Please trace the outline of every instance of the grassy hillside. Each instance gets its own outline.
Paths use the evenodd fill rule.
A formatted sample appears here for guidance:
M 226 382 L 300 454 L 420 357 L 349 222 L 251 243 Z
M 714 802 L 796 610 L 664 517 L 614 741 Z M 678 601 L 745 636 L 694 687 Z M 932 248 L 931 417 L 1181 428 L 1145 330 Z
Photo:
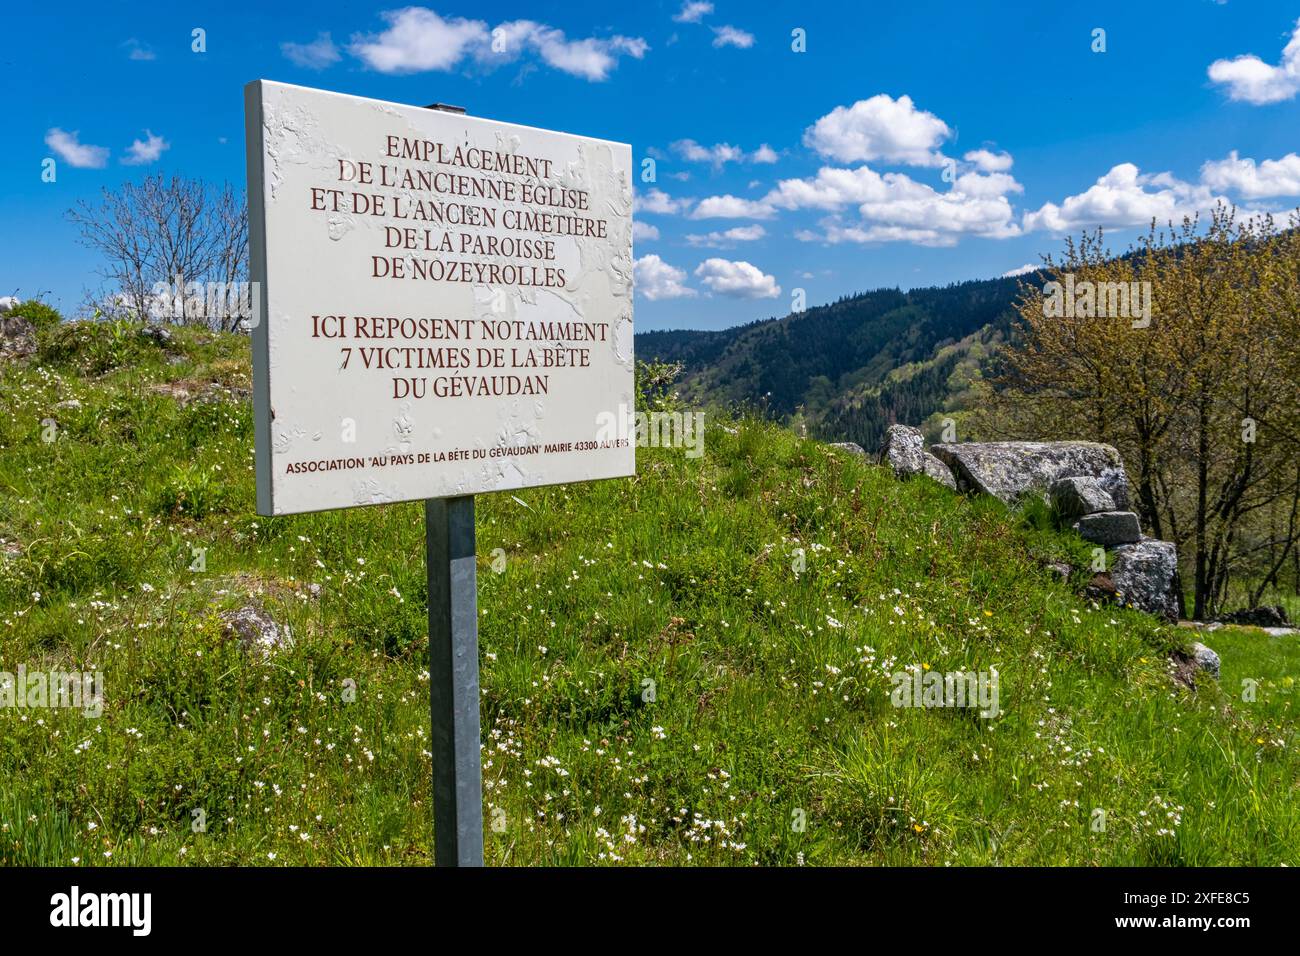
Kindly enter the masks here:
M 900 484 L 882 470 L 766 423 L 745 420 L 711 424 L 702 459 L 665 448 L 639 451 L 637 478 L 479 497 L 478 515 L 487 855 L 490 864 L 1300 864 L 1300 762 L 1295 755 L 1297 644 L 1248 630 L 1219 631 L 1208 640 L 1224 655 L 1224 679 L 1188 689 L 1172 680 L 1169 655 L 1188 635 L 1134 612 L 1092 607 L 1077 595 L 1084 572 L 1063 583 L 1042 562 L 1085 559 L 1079 541 L 1039 530 L 993 501 L 964 499 L 925 479 Z M 42 362 L 0 366 L 0 668 L 103 670 L 107 704 L 98 721 L 72 711 L 0 709 L 0 864 L 416 864 L 428 862 L 430 811 L 422 521 L 417 503 L 275 519 L 255 517 L 246 339 L 182 330 L 167 351 L 122 326 L 72 326 L 47 335 Z M 970 710 L 893 708 L 889 673 L 908 667 L 999 672 L 1001 716 L 986 721 Z M 263 660 L 224 636 L 218 613 L 252 602 L 291 628 L 295 646 Z M 1260 681 L 1255 703 L 1240 700 L 1242 677 Z M 207 549 L 204 570 L 193 572 L 195 548 Z M 1094 807 L 1106 811 L 1104 832 L 1093 829 Z M 206 832 L 193 833 L 194 809 L 206 816 Z

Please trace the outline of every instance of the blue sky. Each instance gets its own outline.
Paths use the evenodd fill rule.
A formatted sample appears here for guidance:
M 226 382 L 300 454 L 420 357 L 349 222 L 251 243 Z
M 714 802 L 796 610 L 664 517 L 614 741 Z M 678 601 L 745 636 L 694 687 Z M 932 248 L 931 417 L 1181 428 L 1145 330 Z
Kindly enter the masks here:
M 70 312 L 99 284 L 96 255 L 80 246 L 63 213 L 78 200 L 155 171 L 244 183 L 242 86 L 259 77 L 408 103 L 452 102 L 480 116 L 630 142 L 638 181 L 646 158 L 654 159 L 655 182 L 638 182 L 637 328 L 717 328 L 788 312 L 797 289 L 811 305 L 881 285 L 910 287 L 1000 275 L 1060 249 L 1062 235 L 1103 224 L 1121 250 L 1143 222 L 1205 208 L 1221 197 L 1253 210 L 1290 211 L 1300 202 L 1300 2 L 1189 0 L 1079 4 L 930 2 L 877 4 L 638 2 L 368 4 L 320 3 L 19 4 L 5 14 L 11 40 L 4 55 L 7 148 L 0 154 L 6 188 L 0 227 L 0 295 L 43 296 Z M 56 181 L 41 181 L 45 159 L 55 158 Z M 204 30 L 205 52 L 192 51 L 194 28 Z M 793 50 L 795 30 L 804 31 L 805 52 Z

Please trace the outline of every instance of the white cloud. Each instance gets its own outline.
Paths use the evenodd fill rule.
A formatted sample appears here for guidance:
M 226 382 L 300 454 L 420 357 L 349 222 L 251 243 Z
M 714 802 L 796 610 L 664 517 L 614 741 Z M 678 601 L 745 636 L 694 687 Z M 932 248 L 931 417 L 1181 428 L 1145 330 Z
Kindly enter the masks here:
M 661 237 L 658 228 L 653 225 L 634 220 L 632 230 L 632 236 L 635 241 L 650 241 L 657 240 Z
M 720 258 L 708 258 L 696 268 L 694 275 L 713 292 L 733 297 L 749 299 L 762 298 L 775 298 L 782 291 L 773 276 L 765 274 L 747 261 L 732 261 Z
M 963 160 L 972 163 L 982 172 L 990 173 L 1005 172 L 1013 166 L 1013 157 L 1008 153 L 995 153 L 986 149 L 971 150 L 963 155 Z
M 800 230 L 795 233 L 795 238 L 804 241 L 818 241 L 836 244 L 849 242 L 863 244 L 874 243 L 905 242 L 923 246 L 944 247 L 955 245 L 957 236 L 941 234 L 938 230 L 887 225 L 846 225 L 832 217 L 819 223 L 822 231 Z
M 653 301 L 696 296 L 696 290 L 683 284 L 686 279 L 685 271 L 672 266 L 662 260 L 658 255 L 650 254 L 636 260 L 634 264 L 634 283 L 636 292 L 649 301 Z
M 1008 193 L 1023 193 L 1023 186 L 1017 182 L 1013 176 L 1005 173 L 990 173 L 986 175 L 974 172 L 970 172 L 958 176 L 953 185 L 952 192 L 962 194 L 970 197 L 987 198 L 1006 195 Z
M 137 38 L 132 37 L 122 43 L 122 47 L 128 51 L 128 59 L 135 61 L 151 61 L 157 58 L 152 49 L 145 44 L 141 43 Z
M 1125 163 L 1115 166 L 1084 192 L 1068 197 L 1059 204 L 1047 203 L 1038 210 L 1024 213 L 1024 227 L 1027 232 L 1040 229 L 1058 233 L 1099 226 L 1116 228 L 1149 224 L 1153 219 L 1160 223 L 1180 221 L 1183 217 L 1210 209 L 1221 198 L 1212 194 L 1209 188 L 1179 180 L 1168 173 L 1142 174 L 1135 164 Z
M 711 146 L 704 146 L 690 138 L 673 142 L 670 148 L 682 158 L 691 162 L 708 162 L 716 168 L 720 168 L 729 162 L 747 161 L 752 163 L 769 164 L 777 162 L 779 156 L 771 147 L 764 143 L 751 153 L 746 153 L 742 148 L 726 143 L 718 143 Z
M 886 177 L 892 190 L 882 200 L 870 200 L 858 207 L 863 218 L 878 223 L 883 229 L 894 228 L 907 232 L 917 231 L 918 240 L 907 235 L 908 241 L 920 241 L 924 244 L 951 245 L 961 233 L 999 239 L 1018 236 L 1022 229 L 1014 220 L 1014 210 L 1005 195 L 990 192 L 984 177 L 968 174 L 982 185 L 971 189 L 966 177 L 960 177 L 951 190 L 939 193 L 926 185 L 904 180 L 904 176 Z
M 1201 168 L 1201 182 L 1209 188 L 1235 192 L 1245 198 L 1300 195 L 1300 156 L 1293 152 L 1277 160 L 1264 160 L 1257 165 L 1255 160 L 1250 158 L 1239 159 L 1237 151 L 1233 149 L 1227 158 L 1217 161 L 1207 161 Z
M 450 71 L 473 47 L 487 45 L 490 41 L 487 24 L 482 21 L 459 18 L 444 19 L 431 10 L 419 7 L 408 7 L 400 10 L 382 11 L 380 15 L 388 24 L 388 29 L 377 35 L 354 35 L 349 51 L 371 68 L 383 73 L 396 74 L 413 73 L 433 70 Z
M 715 35 L 712 46 L 716 48 L 730 46 L 742 49 L 747 49 L 753 46 L 755 41 L 754 35 L 748 32 L 730 25 L 713 28 Z
M 1042 268 L 1041 264 L 1035 264 L 1027 263 L 1020 266 L 1002 273 L 1000 277 L 1007 278 L 1022 275 L 1037 271 Z
M 855 168 L 821 167 L 815 177 L 783 180 L 764 198 L 766 203 L 784 209 L 816 209 L 831 210 L 885 196 L 888 191 L 886 179 L 866 165 Z M 901 179 L 911 182 L 906 176 Z
M 1240 55 L 1232 59 L 1215 60 L 1206 72 L 1212 82 L 1226 86 L 1229 99 L 1261 105 L 1289 100 L 1300 91 L 1300 20 L 1297 21 L 1289 41 L 1283 49 L 1280 64 L 1276 66 L 1267 63 L 1253 54 Z
M 940 191 L 898 172 L 880 174 L 866 165 L 850 169 L 825 166 L 812 178 L 783 180 L 760 201 L 763 205 L 792 210 L 805 209 L 840 210 L 847 206 L 857 206 L 864 223 L 847 225 L 837 218 L 822 221 L 823 234 L 804 229 L 798 236 L 806 241 L 851 242 L 909 241 L 927 245 L 953 245 L 962 233 L 990 238 L 1008 238 L 1021 233 L 1006 194 L 1020 192 L 1023 187 L 1010 175 L 999 173 L 984 175 L 972 172 L 960 176 L 949 191 Z
M 739 161 L 744 158 L 744 150 L 726 143 L 719 143 L 709 147 L 703 146 L 692 139 L 684 139 L 673 142 L 670 148 L 685 160 L 693 162 L 708 162 L 718 168 L 728 162 Z
M 355 35 L 348 50 L 371 68 L 383 73 L 396 74 L 451 70 L 468 57 L 485 66 L 514 61 L 525 52 L 532 52 L 551 68 L 592 81 L 605 80 L 616 67 L 620 56 L 642 59 L 649 48 L 644 38 L 617 35 L 606 38 L 569 39 L 562 30 L 530 20 L 506 21 L 490 31 L 485 21 L 462 18 L 445 18 L 426 8 L 411 7 L 381 13 L 389 28 L 377 35 Z
M 644 193 L 638 191 L 634 195 L 634 209 L 638 212 L 661 214 L 676 214 L 685 212 L 690 206 L 691 200 L 684 198 L 674 198 L 658 188 L 652 188 Z
M 315 39 L 307 43 L 300 43 L 285 41 L 280 44 L 282 54 L 298 67 L 315 70 L 322 70 L 341 60 L 341 55 L 329 32 L 319 32 Z
M 933 114 L 917 109 L 909 96 L 904 95 L 895 100 L 886 94 L 879 94 L 868 99 L 858 101 L 850 107 L 839 106 L 821 118 L 805 132 L 804 143 L 821 154 L 841 162 L 872 161 L 920 166 L 939 166 L 945 161 L 938 146 L 951 135 L 950 127 Z
M 763 201 L 750 200 L 727 194 L 725 195 L 708 197 L 700 201 L 689 217 L 693 219 L 722 218 L 740 218 L 763 219 L 771 218 L 774 214 L 772 207 Z
M 170 144 L 161 136 L 156 136 L 146 129 L 145 134 L 146 140 L 135 139 L 127 150 L 127 155 L 121 159 L 122 163 L 128 165 L 142 165 L 154 162 L 159 159 L 163 151 L 169 148 Z
M 686 0 L 678 13 L 672 17 L 673 21 L 681 23 L 700 23 L 703 17 L 713 12 L 714 4 L 701 0 Z
M 47 131 L 45 142 L 63 161 L 76 168 L 102 168 L 106 165 L 110 152 L 109 148 L 79 143 L 79 131 L 66 132 L 57 126 Z
M 691 246 L 701 246 L 725 248 L 740 242 L 756 241 L 766 236 L 766 230 L 759 223 L 746 226 L 735 227 L 722 231 L 715 231 L 704 234 L 687 234 L 686 239 Z
M 535 51 L 547 65 L 566 73 L 592 81 L 602 81 L 616 68 L 619 55 L 627 55 L 637 59 L 643 58 L 649 46 L 642 38 L 631 38 L 618 35 L 607 39 L 595 38 L 571 40 L 559 29 L 525 20 L 502 23 L 493 33 L 493 37 L 505 39 L 503 53 L 508 57 L 515 55 L 522 46 Z M 486 53 L 481 58 L 490 59 Z

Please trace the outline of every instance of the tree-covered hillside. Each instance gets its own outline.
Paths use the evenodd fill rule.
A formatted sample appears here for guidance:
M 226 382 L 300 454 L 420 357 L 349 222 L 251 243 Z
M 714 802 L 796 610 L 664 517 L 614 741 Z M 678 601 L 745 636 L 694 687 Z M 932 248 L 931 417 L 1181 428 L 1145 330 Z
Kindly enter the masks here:
M 903 292 L 894 288 L 867 292 L 781 318 L 757 322 L 729 330 L 705 332 L 679 331 L 643 333 L 637 337 L 638 357 L 683 363 L 683 397 L 689 402 L 729 404 L 759 403 L 777 417 L 794 417 L 820 437 L 854 440 L 873 448 L 887 426 L 897 420 L 915 424 L 949 408 L 978 375 L 990 343 L 1003 337 L 1010 325 L 1019 282 L 1016 278 L 999 278 Z

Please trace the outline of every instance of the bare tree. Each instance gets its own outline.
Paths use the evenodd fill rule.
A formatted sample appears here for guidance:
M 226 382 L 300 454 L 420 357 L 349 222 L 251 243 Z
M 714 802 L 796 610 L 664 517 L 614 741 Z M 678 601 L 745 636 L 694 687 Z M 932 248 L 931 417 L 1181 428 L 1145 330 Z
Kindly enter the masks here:
M 166 180 L 160 173 L 136 183 L 126 183 L 115 191 L 104 190 L 97 205 L 81 200 L 67 217 L 80 228 L 82 242 L 105 256 L 104 276 L 114 288 L 111 297 L 118 311 L 136 318 L 205 325 L 224 330 L 236 329 L 241 321 L 240 309 L 229 306 L 242 298 L 238 291 L 247 279 L 247 219 L 244 198 L 228 184 L 220 186 L 176 176 Z

